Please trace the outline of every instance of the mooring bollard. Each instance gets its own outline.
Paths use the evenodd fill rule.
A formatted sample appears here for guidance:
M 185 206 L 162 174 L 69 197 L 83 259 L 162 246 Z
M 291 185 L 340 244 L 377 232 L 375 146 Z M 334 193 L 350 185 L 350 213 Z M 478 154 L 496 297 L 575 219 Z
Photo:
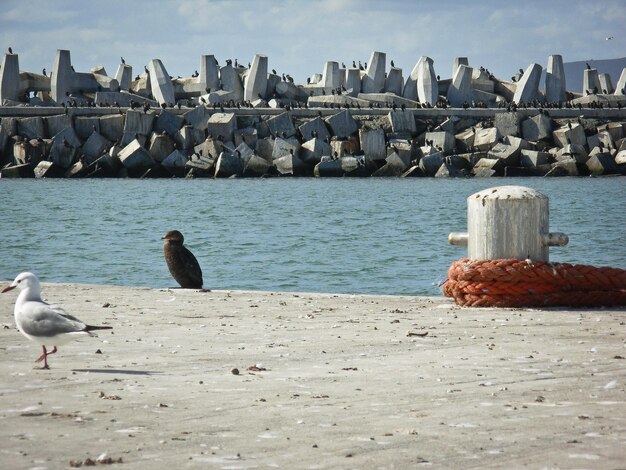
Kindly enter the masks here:
M 547 196 L 533 189 L 520 186 L 502 186 L 483 190 L 468 197 L 467 233 L 455 232 L 449 234 L 448 240 L 450 244 L 468 247 L 468 258 L 475 260 L 510 259 L 529 259 L 533 261 L 549 261 L 548 246 L 564 246 L 569 242 L 568 236 L 562 233 L 549 233 L 549 201 Z

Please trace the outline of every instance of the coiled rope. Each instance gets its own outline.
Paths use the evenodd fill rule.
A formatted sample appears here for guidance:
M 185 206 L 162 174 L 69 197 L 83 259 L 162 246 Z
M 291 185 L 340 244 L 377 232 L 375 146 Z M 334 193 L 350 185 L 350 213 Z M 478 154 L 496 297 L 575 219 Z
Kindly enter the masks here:
M 443 295 L 453 298 L 458 305 L 477 307 L 537 307 L 560 306 L 581 307 L 626 306 L 626 270 L 617 268 L 582 265 L 513 259 L 475 260 L 465 258 L 456 261 L 449 267 L 448 280 L 442 285 Z

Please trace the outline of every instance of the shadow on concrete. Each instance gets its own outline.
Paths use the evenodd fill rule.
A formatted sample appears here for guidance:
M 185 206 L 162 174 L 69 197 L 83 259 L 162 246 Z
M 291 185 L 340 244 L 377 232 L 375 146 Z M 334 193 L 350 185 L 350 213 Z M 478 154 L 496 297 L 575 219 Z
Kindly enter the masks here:
M 115 369 L 72 369 L 73 372 L 95 373 L 116 374 L 139 375 L 151 375 L 160 374 L 163 372 L 157 371 L 147 371 L 137 370 Z

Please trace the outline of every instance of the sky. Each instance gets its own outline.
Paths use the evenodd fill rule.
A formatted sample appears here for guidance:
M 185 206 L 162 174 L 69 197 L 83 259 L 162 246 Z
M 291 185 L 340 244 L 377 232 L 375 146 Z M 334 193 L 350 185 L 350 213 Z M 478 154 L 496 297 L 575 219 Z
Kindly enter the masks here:
M 40 73 L 43 68 L 51 71 L 57 49 L 70 49 L 73 67 L 84 73 L 97 66 L 104 66 L 109 76 L 114 76 L 122 55 L 133 68 L 133 75 L 139 74 L 150 59 L 161 59 L 170 76 L 189 76 L 199 68 L 201 54 L 213 54 L 222 65 L 228 57 L 246 65 L 258 53 L 268 56 L 269 68 L 292 75 L 298 84 L 314 73 L 321 73 L 326 61 L 344 62 L 349 66 L 354 61 L 369 62 L 372 51 L 386 52 L 388 66 L 392 59 L 406 78 L 421 55 L 433 58 L 435 71 L 442 79 L 451 77 L 453 58 L 468 57 L 470 66 L 488 68 L 496 77 L 508 79 L 519 69 L 537 62 L 545 68 L 549 54 L 561 54 L 565 62 L 620 58 L 626 56 L 626 0 L 585 1 L 573 0 L 286 0 L 0 0 L 0 50 L 10 47 L 19 55 L 20 70 Z

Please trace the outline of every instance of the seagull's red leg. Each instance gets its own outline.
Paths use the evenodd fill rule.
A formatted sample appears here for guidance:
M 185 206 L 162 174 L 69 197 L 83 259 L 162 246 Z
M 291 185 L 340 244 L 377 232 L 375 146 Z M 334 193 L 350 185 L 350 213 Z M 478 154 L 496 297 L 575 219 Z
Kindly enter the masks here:
M 41 368 L 44 369 L 49 369 L 49 367 L 47 361 L 47 356 L 55 353 L 58 351 L 56 346 L 53 346 L 53 349 L 49 352 L 47 351 L 45 345 L 44 347 L 42 344 L 43 352 L 36 362 L 40 362 L 43 360 L 45 365 Z

